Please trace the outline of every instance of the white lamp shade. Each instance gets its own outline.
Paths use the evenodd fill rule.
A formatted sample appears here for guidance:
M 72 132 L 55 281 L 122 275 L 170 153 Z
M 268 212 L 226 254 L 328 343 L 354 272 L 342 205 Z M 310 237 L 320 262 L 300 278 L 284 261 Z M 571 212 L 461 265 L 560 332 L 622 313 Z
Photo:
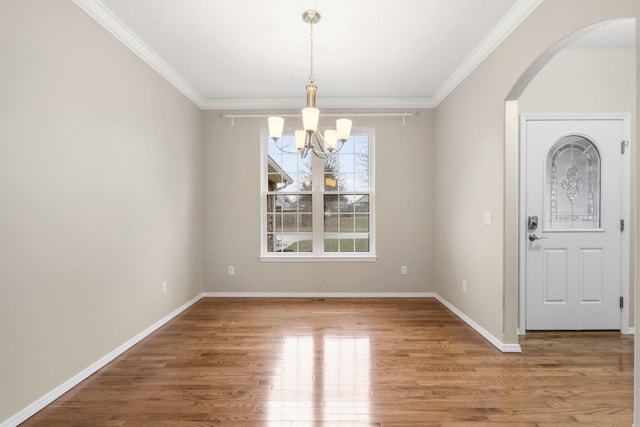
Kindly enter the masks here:
M 337 139 L 341 141 L 345 141 L 349 138 L 351 130 L 352 125 L 352 121 L 348 119 L 340 119 L 336 121 L 337 133 Z
M 316 108 L 308 107 L 303 109 L 302 108 L 303 123 L 303 127 L 305 131 L 310 132 L 316 131 L 318 126 L 319 116 L 319 110 Z
M 296 147 L 300 150 L 304 148 L 305 147 L 306 139 L 306 132 L 303 130 L 296 130 L 295 133 Z
M 336 149 L 338 137 L 337 139 L 337 131 L 335 130 L 326 130 L 324 134 L 324 139 L 326 144 L 326 148 L 330 151 L 332 151 Z
M 284 119 L 281 117 L 273 116 L 268 118 L 269 134 L 272 139 L 280 139 L 282 136 L 284 123 Z

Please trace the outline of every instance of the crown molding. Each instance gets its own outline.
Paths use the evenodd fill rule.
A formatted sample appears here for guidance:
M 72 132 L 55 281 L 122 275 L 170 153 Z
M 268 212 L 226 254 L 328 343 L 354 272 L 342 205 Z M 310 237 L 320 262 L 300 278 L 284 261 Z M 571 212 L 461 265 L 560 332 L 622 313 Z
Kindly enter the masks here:
M 197 106 L 202 109 L 204 104 L 204 98 L 145 43 L 138 37 L 121 21 L 99 0 L 72 0 L 76 4 L 152 68 L 170 83 Z
M 121 21 L 99 0 L 72 0 L 81 8 L 121 42 L 201 109 L 206 110 L 279 109 L 297 108 L 301 107 L 299 98 L 216 99 L 207 99 L 200 94 Z M 433 98 L 347 97 L 323 97 L 321 108 L 397 108 L 402 109 L 435 108 L 525 19 L 541 4 L 543 0 L 520 0 L 474 51 L 436 92 Z
M 487 36 L 474 51 L 455 71 L 436 92 L 433 98 L 436 107 L 467 77 L 494 51 L 506 38 L 510 34 L 544 1 L 542 0 L 520 0 L 505 16 L 501 21 Z
M 341 108 L 348 109 L 352 108 L 369 109 L 424 109 L 435 108 L 436 104 L 432 98 L 394 98 L 372 97 L 323 97 L 318 103 L 318 108 Z M 303 98 L 298 97 L 294 98 L 267 98 L 245 99 L 208 99 L 204 100 L 201 108 L 205 110 L 248 110 L 271 109 L 298 109 L 303 107 Z

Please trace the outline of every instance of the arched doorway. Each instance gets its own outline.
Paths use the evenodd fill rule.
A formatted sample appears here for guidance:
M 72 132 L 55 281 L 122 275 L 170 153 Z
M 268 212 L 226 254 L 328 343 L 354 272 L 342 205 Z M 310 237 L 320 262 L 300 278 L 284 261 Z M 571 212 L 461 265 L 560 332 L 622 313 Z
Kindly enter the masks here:
M 505 260 L 505 297 L 518 302 L 515 306 L 505 307 L 505 329 L 509 321 L 517 323 L 519 328 L 523 323 L 523 305 L 521 283 L 524 279 L 521 258 L 522 247 L 519 237 L 523 223 L 520 157 L 519 122 L 520 115 L 524 113 L 579 113 L 626 112 L 635 117 L 635 97 L 633 91 L 635 76 L 635 19 L 625 19 L 604 22 L 580 30 L 551 47 L 529 67 L 514 86 L 506 100 L 505 115 L 505 253 L 509 254 Z M 636 253 L 631 249 L 628 268 L 625 272 L 627 277 L 634 275 Z M 634 320 L 629 317 L 631 301 L 627 301 L 625 311 L 627 327 Z M 611 84 L 603 83 L 614 74 L 616 67 L 622 69 L 622 74 L 617 75 Z M 626 93 L 627 99 L 620 100 Z M 622 331 L 629 333 L 629 327 Z M 588 69 L 590 63 L 595 65 Z

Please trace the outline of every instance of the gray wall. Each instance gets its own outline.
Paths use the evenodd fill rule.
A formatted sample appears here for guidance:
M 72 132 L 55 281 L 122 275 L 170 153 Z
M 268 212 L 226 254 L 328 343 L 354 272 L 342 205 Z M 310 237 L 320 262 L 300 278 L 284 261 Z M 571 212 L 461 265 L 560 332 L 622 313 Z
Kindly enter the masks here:
M 636 75 L 635 60 L 635 49 L 580 49 L 566 48 L 554 56 L 530 83 L 520 97 L 518 104 L 520 113 L 630 113 L 635 116 L 635 79 Z
M 198 294 L 202 293 L 202 113 L 192 104 L 71 1 L 2 1 L 0 20 L 0 347 L 0 422 L 26 407 Z M 161 282 L 168 282 L 168 294 L 162 295 Z
M 395 293 L 432 291 L 433 227 L 434 200 L 433 193 L 432 110 L 422 110 L 414 117 L 408 118 L 404 127 L 401 118 L 354 118 L 354 127 L 375 127 L 375 161 L 377 262 L 339 262 L 277 263 L 260 261 L 260 131 L 266 127 L 266 119 L 236 119 L 233 125 L 218 112 L 210 111 L 205 114 L 205 290 L 213 292 L 388 292 Z M 235 276 L 227 275 L 227 265 L 235 265 Z M 400 276 L 401 265 L 408 265 L 408 276 Z M 288 119 L 292 124 L 296 119 Z

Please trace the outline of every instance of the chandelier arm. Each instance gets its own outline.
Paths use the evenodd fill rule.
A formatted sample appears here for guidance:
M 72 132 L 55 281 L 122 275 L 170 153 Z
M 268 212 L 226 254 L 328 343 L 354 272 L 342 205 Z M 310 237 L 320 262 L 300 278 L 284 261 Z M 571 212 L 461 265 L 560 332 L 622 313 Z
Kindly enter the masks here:
M 331 154 L 340 152 L 341 150 L 344 146 L 346 141 L 344 142 L 338 141 L 337 147 L 330 151 L 325 151 L 326 143 L 326 141 L 320 129 L 317 129 L 314 133 L 315 136 L 316 134 L 316 138 L 320 143 L 321 141 L 321 151 L 324 155 L 324 159 L 328 158 Z
M 319 150 L 314 146 L 312 145 L 310 148 L 314 155 L 319 158 L 323 160 L 325 160 L 329 158 L 330 156 L 331 155 L 323 151 Z
M 305 150 L 310 151 L 317 157 L 322 159 L 326 159 L 327 155 L 324 151 L 322 141 L 318 137 L 319 133 L 317 131 L 308 133 L 306 142 L 305 146 Z
M 340 152 L 344 145 L 344 143 L 340 142 L 338 147 L 330 151 L 325 151 L 326 142 L 320 131 L 316 130 L 311 136 L 312 139 L 308 146 L 314 155 L 324 160 L 328 159 L 334 154 Z M 315 138 L 315 144 L 313 141 Z
M 291 151 L 285 149 L 285 148 L 291 145 L 291 141 L 286 144 L 282 144 L 283 139 L 281 138 L 277 139 L 271 138 L 274 142 L 275 147 L 280 151 L 284 153 L 291 154 L 297 154 L 299 150 Z
M 332 152 L 332 154 L 335 153 L 337 153 L 341 151 L 345 144 L 344 142 L 341 142 L 337 145 L 339 145 L 339 148 L 334 149 Z

